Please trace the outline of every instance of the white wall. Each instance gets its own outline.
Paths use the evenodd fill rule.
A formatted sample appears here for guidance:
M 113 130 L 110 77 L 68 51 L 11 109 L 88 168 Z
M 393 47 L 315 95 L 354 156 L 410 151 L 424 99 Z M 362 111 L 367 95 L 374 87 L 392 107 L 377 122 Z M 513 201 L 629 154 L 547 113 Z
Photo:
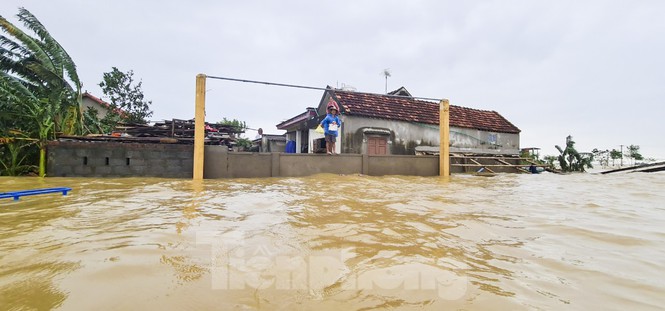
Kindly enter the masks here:
M 440 135 L 438 125 L 425 124 L 354 116 L 342 116 L 342 120 L 344 127 L 343 132 L 344 138 L 351 134 L 354 146 L 360 154 L 366 152 L 366 143 L 358 140 L 363 135 L 358 135 L 357 131 L 367 128 L 387 129 L 394 133 L 393 141 L 388 140 L 390 145 L 397 144 L 401 144 L 405 146 L 410 142 L 420 145 L 429 144 L 439 146 Z M 519 154 L 519 134 L 490 132 L 473 129 L 451 127 L 450 132 L 451 152 L 466 152 L 496 154 Z M 340 140 L 338 137 L 338 146 L 340 146 Z M 362 144 L 362 149 L 357 147 Z M 341 141 L 347 141 L 346 138 Z

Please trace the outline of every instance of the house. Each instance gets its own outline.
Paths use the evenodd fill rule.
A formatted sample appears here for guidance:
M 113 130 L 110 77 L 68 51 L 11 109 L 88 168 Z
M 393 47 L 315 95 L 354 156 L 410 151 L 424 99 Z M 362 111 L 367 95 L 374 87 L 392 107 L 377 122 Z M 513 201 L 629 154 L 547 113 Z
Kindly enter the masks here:
M 295 142 L 295 153 L 315 153 L 309 151 L 311 150 L 316 151 L 308 142 L 312 139 L 322 138 L 323 136 L 313 130 L 321 120 L 317 111 L 317 108 L 307 107 L 305 112 L 282 122 L 277 125 L 277 128 L 281 130 L 286 130 L 286 142 L 290 141 Z M 325 150 L 325 145 L 323 145 L 323 150 Z
M 287 131 L 287 140 L 295 141 L 297 152 L 315 152 L 325 145 L 322 134 L 316 133 L 314 129 L 326 113 L 326 104 L 331 96 L 340 106 L 342 125 L 336 146 L 338 153 L 345 153 L 379 155 L 414 155 L 417 148 L 438 150 L 440 136 L 439 129 L 439 103 L 416 99 L 403 87 L 386 95 L 356 92 L 328 87 L 324 93 L 317 108 L 307 108 L 306 112 L 281 123 L 276 127 Z M 450 105 L 450 153 L 505 155 L 518 155 L 520 150 L 519 145 L 520 130 L 497 112 Z
M 97 113 L 97 117 L 100 119 L 103 119 L 111 108 L 110 104 L 105 102 L 99 98 L 85 91 L 82 95 L 82 103 L 81 110 L 85 113 L 90 108 L 94 109 Z
M 263 134 L 260 138 L 253 140 L 252 143 L 251 151 L 256 152 L 286 152 L 286 140 L 284 135 L 267 134 Z

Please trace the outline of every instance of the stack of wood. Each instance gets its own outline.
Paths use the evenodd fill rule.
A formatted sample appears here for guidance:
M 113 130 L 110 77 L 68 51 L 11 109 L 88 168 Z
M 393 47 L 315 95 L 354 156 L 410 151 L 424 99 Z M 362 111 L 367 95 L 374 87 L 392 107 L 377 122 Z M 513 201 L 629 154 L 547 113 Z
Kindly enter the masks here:
M 87 141 L 105 141 L 128 142 L 157 143 L 193 144 L 194 140 L 195 126 L 195 120 L 172 119 L 157 122 L 153 125 L 139 124 L 119 124 L 112 133 L 111 135 L 98 134 L 85 136 L 67 136 L 63 135 L 57 136 L 61 139 Z M 244 133 L 244 129 L 239 129 L 231 126 L 205 122 L 205 144 L 224 145 L 231 147 L 235 145 L 240 133 Z

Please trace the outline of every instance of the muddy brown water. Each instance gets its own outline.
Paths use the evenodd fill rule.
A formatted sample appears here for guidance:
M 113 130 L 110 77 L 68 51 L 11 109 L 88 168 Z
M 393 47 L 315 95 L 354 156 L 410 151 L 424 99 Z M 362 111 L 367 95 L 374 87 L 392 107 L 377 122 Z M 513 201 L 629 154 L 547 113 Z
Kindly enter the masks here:
M 501 174 L 494 177 L 455 175 L 450 178 L 389 176 L 385 177 L 322 175 L 301 178 L 232 179 L 203 181 L 139 178 L 115 179 L 65 178 L 0 178 L 0 192 L 49 187 L 72 187 L 69 195 L 52 194 L 0 200 L 0 310 L 367 310 L 380 309 L 413 310 L 463 309 L 468 310 L 610 310 L 656 310 L 665 306 L 665 173 L 613 175 L 580 174 L 563 176 L 550 174 L 529 175 Z

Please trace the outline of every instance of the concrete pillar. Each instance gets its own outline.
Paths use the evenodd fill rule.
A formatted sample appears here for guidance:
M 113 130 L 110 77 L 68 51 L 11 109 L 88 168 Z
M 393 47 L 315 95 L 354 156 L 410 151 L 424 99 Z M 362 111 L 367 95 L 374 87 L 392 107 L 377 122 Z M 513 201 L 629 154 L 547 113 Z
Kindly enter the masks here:
M 296 149 L 295 153 L 301 153 L 301 141 L 302 137 L 301 132 L 302 131 L 298 130 L 296 132 Z
M 446 98 L 440 101 L 440 142 L 439 165 L 439 176 L 448 176 L 450 175 L 449 134 L 449 102 Z
M 202 180 L 204 175 L 204 158 L 205 120 L 205 96 L 206 74 L 198 74 L 196 78 L 196 87 L 195 110 L 195 129 L 193 175 L 193 180 Z
M 271 155 L 272 160 L 271 163 L 271 177 L 279 177 L 280 175 L 280 153 L 276 152 L 272 152 Z

